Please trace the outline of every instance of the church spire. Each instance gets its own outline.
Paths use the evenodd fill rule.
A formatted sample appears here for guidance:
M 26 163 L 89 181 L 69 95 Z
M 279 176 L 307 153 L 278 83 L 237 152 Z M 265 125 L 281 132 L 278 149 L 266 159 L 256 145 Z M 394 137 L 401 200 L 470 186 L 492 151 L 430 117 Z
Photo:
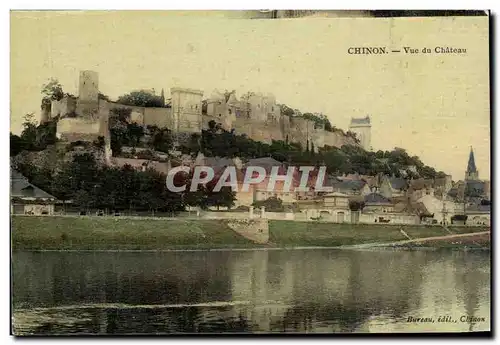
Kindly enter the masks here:
M 466 180 L 477 180 L 478 178 L 478 172 L 476 167 L 474 154 L 472 146 L 471 147 L 465 177 Z

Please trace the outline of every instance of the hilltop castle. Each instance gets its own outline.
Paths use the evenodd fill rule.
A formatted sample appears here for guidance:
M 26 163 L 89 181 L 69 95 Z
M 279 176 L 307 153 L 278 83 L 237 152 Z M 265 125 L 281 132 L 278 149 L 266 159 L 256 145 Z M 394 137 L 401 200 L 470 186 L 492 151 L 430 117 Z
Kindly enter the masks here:
M 211 121 L 219 123 L 221 127 L 236 134 L 243 134 L 256 141 L 270 143 L 274 140 L 280 140 L 291 143 L 300 143 L 301 147 L 317 150 L 325 146 L 340 147 L 347 144 L 358 145 L 356 139 L 339 130 L 327 131 L 313 121 L 300 117 L 292 117 L 281 114 L 280 108 L 272 94 L 248 93 L 238 99 L 234 91 L 222 93 L 215 90 L 208 99 L 203 100 L 203 91 L 185 88 L 171 88 L 170 104 L 159 108 L 123 105 L 103 99 L 99 93 L 99 75 L 93 71 L 80 71 L 78 98 L 67 94 L 59 101 L 52 101 L 50 111 L 46 110 L 42 111 L 41 121 L 45 122 L 58 117 L 57 135 L 61 140 L 70 142 L 94 140 L 101 136 L 105 139 L 109 151 L 109 116 L 111 109 L 126 108 L 131 110 L 130 121 L 143 126 L 153 125 L 171 129 L 178 141 L 183 141 L 194 133 L 201 133 L 202 129 L 208 128 Z M 369 127 L 365 126 L 362 132 L 361 143 L 369 142 Z

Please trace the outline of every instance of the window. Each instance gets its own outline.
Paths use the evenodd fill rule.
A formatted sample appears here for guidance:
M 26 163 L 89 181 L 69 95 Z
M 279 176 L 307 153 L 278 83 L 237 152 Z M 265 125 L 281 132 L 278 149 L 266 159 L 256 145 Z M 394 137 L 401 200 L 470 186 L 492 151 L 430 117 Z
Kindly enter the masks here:
M 274 107 L 273 105 L 271 109 L 272 111 L 273 113 L 274 111 Z
M 228 113 L 231 114 L 232 114 L 232 110 L 230 109 L 228 109 Z

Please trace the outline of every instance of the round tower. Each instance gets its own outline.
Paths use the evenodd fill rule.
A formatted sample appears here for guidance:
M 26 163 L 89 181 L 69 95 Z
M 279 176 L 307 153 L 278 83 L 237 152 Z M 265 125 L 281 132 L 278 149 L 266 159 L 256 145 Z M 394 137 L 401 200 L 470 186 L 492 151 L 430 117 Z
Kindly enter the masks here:
M 360 142 L 360 144 L 365 150 L 370 151 L 371 149 L 371 121 L 369 115 L 364 118 L 352 118 L 349 127 L 349 131 L 355 133 Z

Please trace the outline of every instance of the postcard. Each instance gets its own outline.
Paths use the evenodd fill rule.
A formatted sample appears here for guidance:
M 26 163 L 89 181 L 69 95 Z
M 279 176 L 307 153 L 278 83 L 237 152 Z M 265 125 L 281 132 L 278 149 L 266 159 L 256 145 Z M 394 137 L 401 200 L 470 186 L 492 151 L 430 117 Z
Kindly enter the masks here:
M 395 11 L 265 10 L 223 11 L 11 11 L 11 121 L 10 132 L 11 294 L 12 336 L 228 334 L 345 334 L 472 333 L 482 335 L 491 333 L 491 196 L 490 13 L 486 11 Z

